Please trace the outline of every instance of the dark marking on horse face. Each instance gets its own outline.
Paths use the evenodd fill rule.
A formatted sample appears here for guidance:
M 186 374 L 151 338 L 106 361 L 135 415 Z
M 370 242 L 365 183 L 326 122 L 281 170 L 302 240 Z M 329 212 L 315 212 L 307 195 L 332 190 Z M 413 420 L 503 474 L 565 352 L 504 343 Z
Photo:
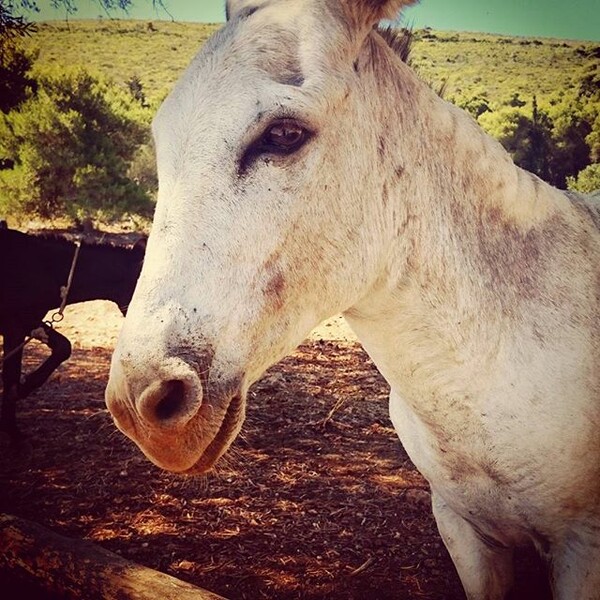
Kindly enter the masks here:
M 300 62 L 298 33 L 274 24 L 263 24 L 262 26 L 253 28 L 243 38 L 243 45 L 238 46 L 240 55 L 248 55 L 247 48 L 251 48 L 252 62 L 259 70 L 265 73 L 274 81 L 281 84 L 299 87 L 304 84 L 305 78 Z
M 399 179 L 404 175 L 405 169 L 403 165 L 400 164 L 396 166 L 394 172 L 397 179 Z
M 246 19 L 258 11 L 260 7 L 255 5 L 251 5 L 242 8 L 237 14 L 236 12 L 235 18 L 240 19 Z M 230 21 L 233 15 L 231 9 L 229 0 L 225 4 L 225 9 L 226 21 Z
M 246 7 L 239 13 L 238 18 L 242 19 L 246 19 L 253 15 L 255 12 L 259 10 L 259 6 L 250 6 Z
M 301 87 L 304 83 L 305 79 L 298 62 L 295 58 L 291 60 L 286 60 L 285 63 L 280 66 L 278 71 L 273 76 L 274 81 L 281 84 L 297 87 Z
M 301 87 L 304 83 L 305 79 L 302 73 L 297 72 L 290 74 L 286 77 L 282 77 L 279 82 L 283 84 L 297 87 Z
M 264 297 L 269 306 L 278 311 L 284 306 L 284 295 L 287 284 L 285 277 L 278 264 L 280 254 L 277 250 L 266 260 L 261 271 L 267 275 L 267 281 L 263 288 Z
M 286 281 L 284 275 L 278 270 L 276 270 L 268 281 L 264 292 L 266 298 L 271 306 L 276 310 L 280 310 L 283 306 L 284 303 L 283 298 L 286 285 Z

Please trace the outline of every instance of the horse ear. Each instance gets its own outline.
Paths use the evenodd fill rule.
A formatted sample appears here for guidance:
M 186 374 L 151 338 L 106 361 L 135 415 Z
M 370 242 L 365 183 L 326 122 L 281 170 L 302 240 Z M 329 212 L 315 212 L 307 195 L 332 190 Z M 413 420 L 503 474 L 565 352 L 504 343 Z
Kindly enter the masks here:
M 336 0 L 344 14 L 346 20 L 352 29 L 359 32 L 368 31 L 381 20 L 386 19 L 395 19 L 402 8 L 414 4 L 420 0 Z
M 228 21 L 244 14 L 253 12 L 268 0 L 226 0 L 225 5 L 226 20 Z

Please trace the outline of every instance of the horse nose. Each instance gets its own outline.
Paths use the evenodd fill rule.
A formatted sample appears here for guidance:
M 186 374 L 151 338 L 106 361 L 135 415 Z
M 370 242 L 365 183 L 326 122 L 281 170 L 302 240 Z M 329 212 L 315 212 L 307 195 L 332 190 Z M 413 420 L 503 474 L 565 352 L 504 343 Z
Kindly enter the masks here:
M 114 356 L 106 392 L 107 405 L 117 424 L 127 433 L 135 433 L 137 422 L 143 429 L 181 431 L 200 409 L 203 401 L 203 386 L 198 374 L 192 366 L 179 357 L 161 355 L 159 360 L 146 364 L 140 364 L 129 352 L 122 355 Z
M 201 401 L 198 395 L 198 386 L 190 385 L 190 383 L 180 379 L 172 379 L 164 381 L 157 381 L 149 385 L 141 394 L 136 404 L 137 411 L 145 422 L 151 425 L 161 427 L 174 428 L 183 426 L 194 416 Z

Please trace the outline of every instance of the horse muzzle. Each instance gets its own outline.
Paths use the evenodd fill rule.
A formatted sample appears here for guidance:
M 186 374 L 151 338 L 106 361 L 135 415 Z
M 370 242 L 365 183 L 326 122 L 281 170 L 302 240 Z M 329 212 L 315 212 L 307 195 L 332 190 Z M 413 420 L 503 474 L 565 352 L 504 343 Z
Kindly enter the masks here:
M 245 411 L 245 395 L 241 390 L 241 378 L 230 379 L 227 384 L 211 381 L 203 375 L 208 369 L 199 371 L 181 358 L 169 357 L 153 368 L 145 368 L 142 372 L 150 375 L 145 377 L 140 374 L 140 368 L 115 354 L 106 391 L 106 403 L 117 427 L 127 436 L 133 440 L 150 460 L 161 468 L 178 473 L 197 474 L 208 471 L 225 452 L 241 428 Z

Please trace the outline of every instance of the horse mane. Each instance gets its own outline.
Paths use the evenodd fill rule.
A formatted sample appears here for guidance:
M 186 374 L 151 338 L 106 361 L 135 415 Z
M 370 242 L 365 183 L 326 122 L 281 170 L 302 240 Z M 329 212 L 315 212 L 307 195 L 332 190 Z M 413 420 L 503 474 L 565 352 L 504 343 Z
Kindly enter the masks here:
M 379 26 L 375 29 L 376 31 L 403 62 L 410 66 L 411 62 L 411 56 L 410 58 L 414 40 L 414 33 L 412 29 L 402 28 L 401 29 L 395 28 L 390 25 Z
M 413 29 L 403 28 L 395 28 L 389 25 L 375 27 L 375 30 L 384 41 L 399 58 L 403 62 L 413 69 L 414 72 L 420 77 L 418 70 L 412 63 L 411 56 L 415 35 Z M 441 98 L 443 98 L 446 90 L 447 79 L 439 85 L 427 80 L 423 81 Z

